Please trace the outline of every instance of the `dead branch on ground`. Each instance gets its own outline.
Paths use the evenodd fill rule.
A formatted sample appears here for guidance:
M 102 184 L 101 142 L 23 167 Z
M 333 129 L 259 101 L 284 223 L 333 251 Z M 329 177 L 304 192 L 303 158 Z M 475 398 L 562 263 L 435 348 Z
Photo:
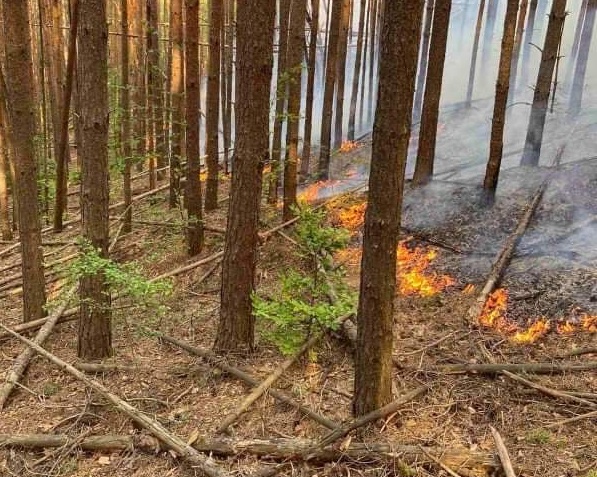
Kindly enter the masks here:
M 498 431 L 492 426 L 489 426 L 496 445 L 502 466 L 507 477 L 516 477 L 509 454 L 502 438 Z

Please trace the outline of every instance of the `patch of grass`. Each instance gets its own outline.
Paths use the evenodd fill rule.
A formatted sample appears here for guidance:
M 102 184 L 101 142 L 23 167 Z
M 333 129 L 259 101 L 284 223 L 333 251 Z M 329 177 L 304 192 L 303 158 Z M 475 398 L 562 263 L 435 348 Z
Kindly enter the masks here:
M 57 394 L 60 389 L 59 385 L 53 382 L 46 382 L 43 387 L 42 392 L 45 397 L 49 397 L 53 395 Z
M 548 431 L 544 429 L 539 429 L 528 432 L 526 436 L 526 440 L 528 443 L 544 445 L 548 443 L 552 440 L 552 434 Z

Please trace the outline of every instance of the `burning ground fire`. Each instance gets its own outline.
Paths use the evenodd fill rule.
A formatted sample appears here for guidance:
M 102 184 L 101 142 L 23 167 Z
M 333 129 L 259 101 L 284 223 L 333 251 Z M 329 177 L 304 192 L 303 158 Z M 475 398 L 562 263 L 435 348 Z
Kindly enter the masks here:
M 487 300 L 479 320 L 480 325 L 500 332 L 511 336 L 512 341 L 521 344 L 532 344 L 547 334 L 553 327 L 550 321 L 546 318 L 542 317 L 532 322 L 527 328 L 523 329 L 516 323 L 507 316 L 508 300 L 508 291 L 502 288 L 494 291 Z M 586 314 L 582 314 L 579 319 L 573 321 L 571 320 L 556 324 L 555 330 L 558 334 L 566 335 L 581 331 L 592 333 L 597 333 L 597 316 L 593 316 Z

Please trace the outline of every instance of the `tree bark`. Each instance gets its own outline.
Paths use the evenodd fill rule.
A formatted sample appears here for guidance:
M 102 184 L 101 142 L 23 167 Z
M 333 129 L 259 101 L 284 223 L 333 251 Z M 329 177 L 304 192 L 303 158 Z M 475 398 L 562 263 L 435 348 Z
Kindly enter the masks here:
M 294 214 L 293 209 L 297 203 L 297 180 L 299 156 L 298 150 L 299 136 L 302 81 L 303 56 L 306 4 L 306 0 L 291 0 L 287 56 L 288 78 L 288 109 L 286 154 L 284 166 L 284 176 L 283 221 L 289 220 Z
M 359 16 L 359 20 L 357 37 L 356 54 L 353 76 L 349 113 L 349 117 L 347 138 L 350 142 L 355 140 L 357 102 L 358 100 L 359 86 L 364 87 L 359 81 L 361 74 L 362 66 L 364 33 L 367 4 L 367 0 L 361 0 Z
M 467 92 L 465 102 L 465 107 L 470 108 L 472 104 L 472 98 L 473 96 L 477 62 L 479 47 L 479 43 L 483 20 L 485 5 L 485 0 L 481 0 L 479 7 L 472 50 L 472 54 L 468 81 Z
M 577 57 L 580 44 L 580 40 L 583 28 L 584 19 L 586 14 L 588 4 L 588 0 L 582 0 L 582 4 L 579 11 L 576 24 L 574 38 L 570 53 L 567 57 L 567 69 L 565 82 L 568 89 L 571 89 L 574 70 L 575 68 L 575 61 Z
M 510 102 L 512 102 L 514 98 L 518 72 L 518 65 L 520 58 L 520 51 L 522 44 L 523 35 L 525 27 L 526 16 L 528 7 L 528 0 L 521 0 L 518 13 L 518 17 L 516 29 L 512 59 L 510 78 L 509 97 Z
M 184 73 L 183 60 L 184 56 L 183 41 L 183 0 L 171 0 L 170 5 L 170 33 L 172 42 L 171 59 L 169 67 L 169 78 L 172 109 L 171 123 L 172 125 L 171 140 L 169 205 L 172 209 L 179 204 L 179 198 L 181 194 L 180 185 L 181 171 L 181 162 L 183 149 L 184 133 Z
M 384 0 L 371 0 L 370 11 L 370 29 L 371 33 L 369 45 L 369 79 L 368 90 L 367 113 L 367 120 L 368 124 L 371 124 L 374 106 L 374 96 L 375 86 L 374 88 L 375 73 L 377 69 L 377 65 L 376 60 L 379 42 L 378 39 L 378 29 L 379 11 L 380 3 Z
M 23 290 L 23 315 L 26 322 L 44 317 L 45 295 L 40 226 L 38 207 L 37 169 L 34 146 L 36 131 L 36 113 L 31 46 L 31 38 L 27 2 L 4 2 L 2 10 L 4 27 L 6 78 L 8 108 L 15 175 L 16 196 L 19 207 L 18 221 L 22 256 Z
M 585 84 L 585 80 L 595 21 L 597 10 L 597 0 L 588 0 L 587 8 L 583 23 L 583 29 L 580 39 L 578 55 L 575 68 L 570 98 L 569 111 L 572 115 L 576 115 L 580 112 L 582 105 L 582 101 Z
M 129 52 L 129 25 L 128 0 L 121 0 L 121 84 L 120 94 L 121 124 L 121 140 L 122 156 L 124 160 L 123 177 L 123 191 L 125 206 L 125 210 L 123 220 L 123 233 L 130 233 L 132 229 L 132 212 L 131 208 L 132 202 L 131 171 L 132 150 L 130 97 Z
M 331 139 L 333 114 L 334 96 L 336 85 L 340 29 L 342 12 L 342 7 L 344 0 L 329 0 L 332 2 L 330 26 L 328 37 L 327 62 L 325 72 L 325 80 L 322 116 L 320 147 L 320 154 L 318 168 L 318 178 L 326 181 L 329 177 L 329 171 L 331 156 Z
M 446 54 L 452 0 L 435 0 L 435 11 L 433 17 L 433 26 L 430 46 L 429 65 L 425 89 L 425 94 L 419 136 L 419 146 L 413 180 L 413 185 L 418 186 L 426 184 L 432 179 L 434 168 L 440 101 L 442 88 L 445 58 Z
M 77 68 L 80 108 L 79 124 L 81 129 L 81 143 L 77 145 L 81 164 L 81 191 L 82 235 L 103 257 L 108 257 L 109 227 L 109 189 L 108 134 L 109 113 L 107 60 L 108 54 L 108 35 L 105 3 L 92 0 L 79 0 L 78 58 Z M 78 357 L 88 360 L 100 359 L 112 354 L 111 331 L 110 292 L 103 273 L 83 276 L 80 281 L 81 316 L 79 326 Z
M 504 28 L 495 97 L 490 144 L 490 150 L 483 187 L 484 191 L 483 201 L 487 205 L 492 205 L 495 199 L 503 150 L 503 140 L 505 125 L 505 120 L 508 96 L 511 64 L 514 44 L 514 39 L 518 6 L 518 0 L 508 0 L 504 24 Z
M 380 54 L 380 74 L 379 95 L 373 133 L 373 145 L 369 189 L 369 199 L 365 218 L 360 292 L 358 310 L 358 333 L 355 360 L 355 373 L 353 411 L 355 415 L 363 415 L 391 402 L 392 395 L 391 384 L 393 332 L 393 307 L 396 279 L 396 253 L 399 232 L 405 168 L 409 142 L 420 33 L 424 4 L 424 0 L 413 0 L 408 2 L 385 2 L 383 17 L 382 38 Z
M 209 62 L 207 92 L 206 123 L 206 136 L 207 176 L 205 196 L 205 210 L 215 210 L 218 206 L 218 200 L 217 196 L 218 190 L 219 156 L 219 116 L 220 103 L 219 99 L 220 85 L 220 67 L 221 53 L 220 42 L 222 27 L 222 0 L 211 0 L 211 10 L 209 30 Z
M 199 45 L 199 0 L 185 0 L 186 15 L 185 34 L 186 49 L 185 54 L 185 107 L 186 129 L 186 160 L 185 206 L 187 213 L 187 231 L 186 235 L 187 251 L 190 256 L 198 255 L 202 251 L 204 238 L 200 173 L 199 120 L 200 96 Z
M 143 0 L 129 0 L 129 6 L 128 10 L 130 21 L 130 31 L 133 36 L 130 47 L 132 97 L 133 109 L 132 115 L 133 121 L 134 148 L 136 167 L 138 171 L 142 171 L 147 152 L 146 136 L 147 128 L 147 109 L 146 104 L 147 100 L 146 87 L 145 36 L 145 23 L 143 20 L 145 13 L 143 6 Z
M 339 34 L 337 72 L 336 100 L 335 111 L 335 127 L 333 144 L 335 149 L 339 148 L 342 143 L 343 139 L 344 106 L 345 94 L 346 72 L 347 47 L 351 0 L 342 0 L 342 8 Z
M 7 143 L 6 118 L 1 104 L 0 107 L 0 234 L 2 240 L 13 241 L 13 236 L 10 218 L 9 207 L 9 201 L 10 195 L 8 186 L 10 173 L 9 164 L 9 148 Z M 0 100 L 4 104 L 4 99 Z
M 423 98 L 425 91 L 425 83 L 428 76 L 427 70 L 428 70 L 431 35 L 434 16 L 435 0 L 427 0 L 427 4 L 425 14 L 425 21 L 423 30 L 417 81 L 415 91 L 415 96 L 413 108 L 415 122 L 419 121 L 422 113 Z
M 528 86 L 529 66 L 535 27 L 535 23 L 537 11 L 538 0 L 531 0 L 527 22 L 526 33 L 525 31 L 522 59 L 520 81 L 521 86 L 524 87 Z
M 282 152 L 282 137 L 283 127 L 286 117 L 286 106 L 288 83 L 287 76 L 287 65 L 286 61 L 289 23 L 289 16 L 291 0 L 279 0 L 279 6 L 278 19 L 279 29 L 276 80 L 275 98 L 276 100 L 275 107 L 274 126 L 270 162 L 268 201 L 271 204 L 275 204 L 278 199 L 278 192 Z
M 222 277 L 220 319 L 215 344 L 216 349 L 224 352 L 245 351 L 253 348 L 254 332 L 254 318 L 252 311 L 251 295 L 253 291 L 258 239 L 258 228 L 263 166 L 269 152 L 269 103 L 272 72 L 273 35 L 275 6 L 270 0 L 244 0 L 238 3 L 237 40 L 236 119 L 235 171 L 232 175 L 228 222 L 222 269 Z
M 309 174 L 311 159 L 311 143 L 313 119 L 315 80 L 315 76 L 318 54 L 317 49 L 319 25 L 319 18 L 320 0 L 311 0 L 311 15 L 309 44 L 307 90 L 306 95 L 305 116 L 302 157 L 300 174 L 302 179 L 305 180 Z
M 542 56 L 537 79 L 523 154 L 520 165 L 533 166 L 538 166 L 539 162 L 548 105 L 553 75 L 563 31 L 563 27 L 566 16 L 566 0 L 554 0 L 549 18 L 549 22 L 542 52 Z

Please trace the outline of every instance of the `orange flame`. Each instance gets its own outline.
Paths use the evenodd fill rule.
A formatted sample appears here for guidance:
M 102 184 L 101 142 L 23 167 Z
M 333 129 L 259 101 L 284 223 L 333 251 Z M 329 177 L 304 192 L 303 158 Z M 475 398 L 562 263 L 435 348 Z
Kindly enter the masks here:
M 344 153 L 353 151 L 354 150 L 358 148 L 358 143 L 354 141 L 346 141 L 341 144 L 339 151 Z
M 577 328 L 574 323 L 570 322 L 572 321 L 567 320 L 567 321 L 560 323 L 556 324 L 556 329 L 557 333 L 562 335 L 566 335 L 574 333 L 577 329 Z
M 507 318 L 506 314 L 507 310 L 508 291 L 502 288 L 498 288 L 488 298 L 485 304 L 482 312 L 479 318 L 479 323 L 486 327 L 495 329 L 502 332 L 511 333 L 517 331 L 517 325 Z
M 517 343 L 525 343 L 532 344 L 545 335 L 546 335 L 550 328 L 550 324 L 545 318 L 541 318 L 530 325 L 526 330 L 517 332 L 512 338 L 513 341 Z
M 437 256 L 436 250 L 432 249 L 425 249 L 418 247 L 412 248 L 408 248 L 405 241 L 400 241 L 397 251 L 398 270 L 397 268 L 398 291 L 401 295 L 417 295 L 425 297 L 429 297 L 435 295 L 450 286 L 454 285 L 455 281 L 452 277 L 428 272 L 427 269 Z
M 339 182 L 335 180 L 328 181 L 318 181 L 307 186 L 302 192 L 298 194 L 298 200 L 301 202 L 312 202 L 316 200 L 319 196 L 322 189 L 336 185 Z
M 335 258 L 339 263 L 355 266 L 359 265 L 361 261 L 361 255 L 362 257 L 361 249 L 356 247 L 351 247 L 337 251 L 335 255 Z
M 359 204 L 353 205 L 345 209 L 342 209 L 338 214 L 338 222 L 342 227 L 347 229 L 353 233 L 357 231 L 363 226 L 364 220 L 364 214 L 368 203 L 364 202 Z
M 591 316 L 587 314 L 586 314 L 581 317 L 581 326 L 584 331 L 591 333 L 597 333 L 597 315 Z

